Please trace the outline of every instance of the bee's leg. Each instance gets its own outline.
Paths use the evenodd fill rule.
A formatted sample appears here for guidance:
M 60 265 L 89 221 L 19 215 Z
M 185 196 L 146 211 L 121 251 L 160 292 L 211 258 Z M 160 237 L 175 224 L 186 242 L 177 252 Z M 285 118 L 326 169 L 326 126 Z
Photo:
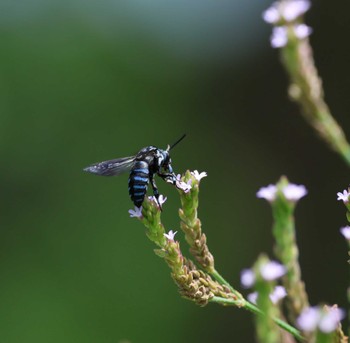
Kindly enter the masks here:
M 159 176 L 165 181 L 169 183 L 172 183 L 174 186 L 176 183 L 176 175 L 173 173 L 158 173 Z
M 162 212 L 162 207 L 159 201 L 159 194 L 158 189 L 155 182 L 153 174 L 152 176 L 151 174 L 150 179 L 154 195 L 154 197 L 155 197 L 159 207 Z

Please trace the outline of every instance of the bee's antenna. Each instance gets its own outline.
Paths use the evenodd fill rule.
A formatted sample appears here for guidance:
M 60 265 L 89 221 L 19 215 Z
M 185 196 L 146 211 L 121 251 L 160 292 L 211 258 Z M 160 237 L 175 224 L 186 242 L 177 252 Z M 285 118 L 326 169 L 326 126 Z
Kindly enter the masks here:
M 186 137 L 186 134 L 183 134 L 177 141 L 170 146 L 168 144 L 166 151 L 169 151 L 173 148 L 181 141 Z

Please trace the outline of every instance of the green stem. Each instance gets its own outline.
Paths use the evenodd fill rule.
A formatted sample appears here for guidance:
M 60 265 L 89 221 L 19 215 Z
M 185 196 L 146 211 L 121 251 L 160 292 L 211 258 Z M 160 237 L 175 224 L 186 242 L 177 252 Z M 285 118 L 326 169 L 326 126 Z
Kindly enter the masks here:
M 288 332 L 296 338 L 301 341 L 304 341 L 305 339 L 300 333 L 299 331 L 287 323 L 278 318 L 273 318 L 273 319 L 277 325 L 283 329 Z M 231 306 L 236 306 L 236 301 L 232 299 L 228 299 L 214 296 L 211 300 L 211 302 L 219 303 L 219 304 Z M 262 315 L 264 315 L 260 309 L 259 309 L 254 305 L 246 301 L 244 308 L 249 311 L 255 314 Z

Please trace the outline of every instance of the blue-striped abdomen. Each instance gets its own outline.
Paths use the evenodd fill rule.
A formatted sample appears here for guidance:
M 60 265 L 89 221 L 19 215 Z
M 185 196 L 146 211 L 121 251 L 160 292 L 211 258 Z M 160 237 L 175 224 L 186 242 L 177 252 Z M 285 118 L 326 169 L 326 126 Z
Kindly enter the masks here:
M 149 167 L 147 162 L 143 161 L 136 161 L 130 173 L 129 182 L 128 181 L 129 187 L 129 194 L 132 200 L 137 208 L 141 206 L 143 202 L 145 194 L 146 194 L 149 180 Z

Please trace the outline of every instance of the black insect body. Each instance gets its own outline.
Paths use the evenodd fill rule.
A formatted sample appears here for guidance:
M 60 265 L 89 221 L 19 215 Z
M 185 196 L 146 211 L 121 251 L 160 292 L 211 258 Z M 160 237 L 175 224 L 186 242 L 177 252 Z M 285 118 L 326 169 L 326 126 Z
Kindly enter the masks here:
M 143 161 L 136 161 L 134 166 L 131 171 L 128 183 L 129 187 L 129 194 L 135 205 L 135 206 L 140 207 L 142 204 L 145 194 L 146 194 L 149 181 L 149 166 L 147 162 Z
M 173 171 L 169 151 L 185 137 L 185 134 L 171 146 L 168 146 L 166 150 L 160 149 L 153 146 L 149 146 L 142 149 L 134 156 L 106 161 L 94 164 L 83 170 L 101 176 L 114 176 L 122 174 L 123 172 L 130 171 L 129 182 L 129 194 L 135 206 L 140 207 L 147 192 L 148 184 L 151 183 L 154 195 L 161 209 L 161 206 L 158 200 L 159 194 L 154 178 L 155 173 L 167 182 L 176 185 L 176 176 Z

